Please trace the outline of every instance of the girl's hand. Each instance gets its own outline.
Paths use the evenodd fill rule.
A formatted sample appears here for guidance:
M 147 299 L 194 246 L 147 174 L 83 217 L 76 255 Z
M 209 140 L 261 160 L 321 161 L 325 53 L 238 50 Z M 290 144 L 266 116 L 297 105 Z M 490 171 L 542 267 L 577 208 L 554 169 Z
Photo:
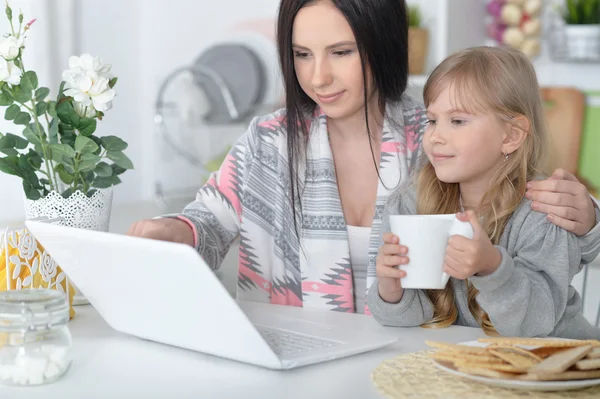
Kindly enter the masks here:
M 399 244 L 399 238 L 391 233 L 385 233 L 382 237 L 384 244 L 380 247 L 379 254 L 376 259 L 376 273 L 378 280 L 378 289 L 380 297 L 386 302 L 391 303 L 397 303 L 401 300 L 403 291 L 400 282 L 400 278 L 405 277 L 407 273 L 396 268 L 399 265 L 408 263 L 408 257 L 405 256 L 408 252 L 408 248 Z
M 444 271 L 452 277 L 462 280 L 466 279 L 474 275 L 483 276 L 491 274 L 497 269 L 501 262 L 501 253 L 494 246 L 485 232 L 479 223 L 476 214 L 472 211 L 468 211 L 464 214 L 458 214 L 459 220 L 470 222 L 474 230 L 473 239 L 469 239 L 459 235 L 455 235 L 450 237 L 446 251 L 444 267 Z
M 594 205 L 586 188 L 574 175 L 562 169 L 557 169 L 548 180 L 542 180 L 529 182 L 527 186 L 526 198 L 532 200 L 532 209 L 544 213 L 548 214 L 548 220 L 556 225 L 574 233 L 579 236 L 587 234 L 597 223 L 595 215 Z

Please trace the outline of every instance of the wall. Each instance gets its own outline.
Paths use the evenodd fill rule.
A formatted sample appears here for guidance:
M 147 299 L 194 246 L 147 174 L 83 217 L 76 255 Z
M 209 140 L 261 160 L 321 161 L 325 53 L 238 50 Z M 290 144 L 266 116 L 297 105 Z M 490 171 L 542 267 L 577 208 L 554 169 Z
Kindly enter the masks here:
M 30 34 L 27 52 L 32 62 L 26 60 L 29 68 L 40 71 L 40 82 L 56 86 L 61 72 L 67 65 L 69 54 L 86 52 L 100 56 L 104 62 L 112 64 L 112 72 L 118 76 L 117 93 L 112 109 L 98 126 L 98 135 L 118 135 L 130 144 L 126 152 L 137 168 L 122 175 L 123 183 L 115 188 L 115 203 L 134 202 L 152 198 L 155 169 L 154 157 L 156 133 L 153 122 L 155 97 L 161 82 L 176 67 L 189 64 L 207 47 L 221 38 L 229 28 L 242 20 L 257 18 L 274 18 L 279 0 L 223 0 L 217 1 L 197 0 L 22 0 L 12 2 L 14 9 L 22 8 L 29 16 L 39 18 Z M 0 220 L 18 220 L 23 217 L 22 192 L 20 180 L 0 173 Z M 215 129 L 219 135 L 240 135 L 246 127 L 239 125 Z M 49 22 L 54 12 L 57 23 L 50 34 Z M 69 24 L 74 24 L 75 34 L 64 33 Z M 11 124 L 2 123 L 0 129 L 5 133 Z M 0 18 L 0 31 L 5 32 L 5 22 Z M 61 60 L 55 60 L 59 49 Z

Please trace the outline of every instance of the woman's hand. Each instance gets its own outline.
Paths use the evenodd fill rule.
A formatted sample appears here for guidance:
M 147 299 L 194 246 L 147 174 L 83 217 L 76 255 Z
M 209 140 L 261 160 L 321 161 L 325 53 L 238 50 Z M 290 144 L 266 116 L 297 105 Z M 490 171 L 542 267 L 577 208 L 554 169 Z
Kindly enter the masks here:
M 458 219 L 464 222 L 469 221 L 473 228 L 473 240 L 459 235 L 454 235 L 449 238 L 444 261 L 444 271 L 449 275 L 455 278 L 462 280 L 466 279 L 474 275 L 483 276 L 491 274 L 499 267 L 502 257 L 499 251 L 491 242 L 486 233 L 481 226 L 474 211 L 468 211 L 464 214 L 457 214 Z
M 172 242 L 188 244 L 188 245 L 193 246 L 194 242 L 194 233 L 191 227 L 184 221 L 172 218 L 160 218 L 158 219 L 152 219 L 142 220 L 135 223 L 128 230 L 127 235 Z
M 386 302 L 391 303 L 397 303 L 401 300 L 403 291 L 400 283 L 400 279 L 406 276 L 406 272 L 398 269 L 397 266 L 403 264 L 407 264 L 409 260 L 407 256 L 408 248 L 399 244 L 399 238 L 391 233 L 385 233 L 382 237 L 384 244 L 380 248 L 379 254 L 376 259 L 376 274 L 378 278 L 378 289 L 380 297 Z
M 594 205 L 586 188 L 574 175 L 562 169 L 557 169 L 547 180 L 533 181 L 528 183 L 527 187 L 526 198 L 532 200 L 532 209 L 544 213 L 548 214 L 548 220 L 556 225 L 574 233 L 579 236 L 587 234 L 597 223 L 595 215 Z

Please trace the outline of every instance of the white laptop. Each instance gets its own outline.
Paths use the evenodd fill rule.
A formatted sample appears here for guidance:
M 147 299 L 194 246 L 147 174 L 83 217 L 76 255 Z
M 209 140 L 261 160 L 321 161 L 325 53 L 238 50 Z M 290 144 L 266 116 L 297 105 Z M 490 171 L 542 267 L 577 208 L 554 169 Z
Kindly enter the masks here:
M 382 347 L 397 341 L 397 334 L 382 327 L 370 316 L 252 302 L 235 301 L 209 267 L 193 248 L 186 245 L 72 228 L 28 220 L 25 225 L 84 294 L 105 321 L 115 330 L 142 338 L 221 357 L 274 369 L 287 369 L 349 356 Z

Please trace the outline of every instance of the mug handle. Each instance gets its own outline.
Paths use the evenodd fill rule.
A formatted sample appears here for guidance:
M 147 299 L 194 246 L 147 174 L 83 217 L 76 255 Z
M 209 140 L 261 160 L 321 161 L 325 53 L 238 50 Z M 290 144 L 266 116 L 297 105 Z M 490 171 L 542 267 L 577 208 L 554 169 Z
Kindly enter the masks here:
M 460 221 L 456 216 L 449 231 L 449 236 L 456 235 L 460 235 L 465 237 L 469 239 L 473 239 L 473 228 L 469 222 L 464 222 Z
M 470 223 L 461 221 L 455 217 L 452 225 L 449 231 L 449 236 L 456 235 L 460 235 L 465 237 L 469 239 L 473 239 L 473 229 Z M 442 286 L 446 286 L 449 280 L 449 275 L 443 271 L 442 280 Z

